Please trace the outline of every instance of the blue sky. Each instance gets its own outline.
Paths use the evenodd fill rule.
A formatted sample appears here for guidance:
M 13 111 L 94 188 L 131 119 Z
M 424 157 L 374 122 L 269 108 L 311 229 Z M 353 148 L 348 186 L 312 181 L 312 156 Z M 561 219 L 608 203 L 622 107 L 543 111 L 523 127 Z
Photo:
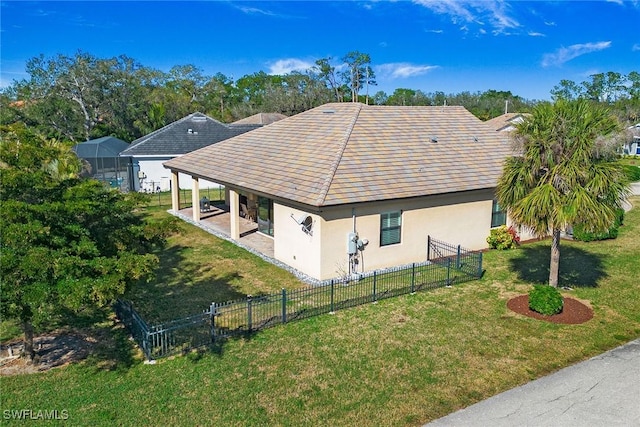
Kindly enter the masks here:
M 624 74 L 640 70 L 640 1 L 531 1 L 455 0 L 345 1 L 209 1 L 187 2 L 165 1 L 59 2 L 1 1 L 0 63 L 0 86 L 6 87 L 12 80 L 26 78 L 25 62 L 36 55 L 54 56 L 59 53 L 73 55 L 78 49 L 103 58 L 124 54 L 147 66 L 167 71 L 174 65 L 194 64 L 210 75 L 220 72 L 234 79 L 259 71 L 280 74 L 309 67 L 319 58 L 334 58 L 334 65 L 351 50 L 370 54 L 378 84 L 370 93 L 382 90 L 390 94 L 397 88 L 408 88 L 431 92 L 457 93 L 464 91 L 507 90 L 528 99 L 550 99 L 549 91 L 564 78 L 581 83 L 594 73 L 613 71 Z

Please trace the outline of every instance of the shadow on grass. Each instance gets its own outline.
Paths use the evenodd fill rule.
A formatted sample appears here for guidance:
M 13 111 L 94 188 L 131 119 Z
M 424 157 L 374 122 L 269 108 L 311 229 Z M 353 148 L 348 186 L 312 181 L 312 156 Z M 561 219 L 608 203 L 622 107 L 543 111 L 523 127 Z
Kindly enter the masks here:
M 560 245 L 560 254 L 559 287 L 597 287 L 599 282 L 606 274 L 601 258 L 598 256 L 573 246 Z M 519 279 L 534 284 L 549 283 L 550 247 L 547 245 L 523 245 L 518 251 L 518 256 L 509 260 L 511 270 L 517 273 Z
M 88 308 L 79 312 L 68 310 L 63 310 L 46 325 L 38 326 L 34 342 L 36 349 L 36 361 L 39 370 L 46 370 L 72 363 L 82 362 L 99 370 L 120 370 L 129 368 L 141 360 L 139 353 L 133 342 L 129 338 L 129 334 L 116 319 L 109 308 Z
M 160 262 L 155 280 L 150 283 L 137 283 L 124 297 L 132 302 L 136 309 L 148 323 L 152 323 L 176 319 L 199 313 L 208 308 L 212 302 L 223 302 L 235 300 L 246 297 L 244 293 L 237 291 L 232 283 L 242 277 L 237 271 L 217 276 L 215 271 L 204 271 L 207 267 L 195 261 L 189 259 L 187 254 L 191 248 L 180 246 L 174 246 L 158 253 Z

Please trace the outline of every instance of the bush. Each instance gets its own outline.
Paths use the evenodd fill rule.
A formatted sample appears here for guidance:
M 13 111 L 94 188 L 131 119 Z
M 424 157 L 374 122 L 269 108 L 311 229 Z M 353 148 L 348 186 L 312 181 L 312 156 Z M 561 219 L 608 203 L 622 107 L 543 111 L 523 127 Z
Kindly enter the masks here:
M 596 233 L 585 231 L 585 227 L 581 224 L 578 224 L 573 227 L 573 239 L 586 242 L 593 241 L 611 239 L 617 238 L 619 227 L 623 224 L 624 216 L 624 210 L 619 208 L 616 212 L 616 218 L 613 225 L 608 231 L 601 233 Z
M 529 291 L 529 308 L 534 311 L 544 315 L 553 315 L 561 312 L 563 308 L 563 298 L 557 288 L 547 285 L 535 285 L 533 290 Z
M 502 226 L 490 230 L 490 235 L 487 239 L 487 244 L 488 242 L 490 248 L 495 249 L 503 250 L 515 248 L 520 242 L 520 238 L 515 230 L 511 227 Z

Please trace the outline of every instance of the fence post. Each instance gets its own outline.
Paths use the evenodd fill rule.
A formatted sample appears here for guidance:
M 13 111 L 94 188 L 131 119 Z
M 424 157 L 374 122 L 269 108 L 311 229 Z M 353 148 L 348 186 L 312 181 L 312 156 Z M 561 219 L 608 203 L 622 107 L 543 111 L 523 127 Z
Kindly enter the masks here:
M 377 275 L 376 271 L 374 271 L 373 280 L 373 301 L 376 302 L 377 300 L 376 293 Z
M 456 269 L 460 269 L 461 263 L 460 264 L 461 252 L 461 247 L 459 244 L 457 247 L 457 248 Z
M 210 306 L 210 328 L 211 342 L 214 343 L 215 341 L 215 325 L 216 307 L 216 303 L 212 302 Z
M 428 235 L 427 246 L 427 261 L 431 260 L 430 259 L 430 253 L 431 243 L 431 239 L 430 235 Z
M 483 256 L 482 252 L 479 252 L 478 254 L 479 258 L 478 267 L 477 277 L 479 278 L 482 277 L 482 268 Z
M 286 323 L 287 322 L 287 318 L 286 301 L 287 300 L 286 289 L 284 288 L 282 288 L 282 323 Z
M 247 306 L 248 326 L 248 332 L 251 333 L 252 329 L 252 296 L 248 294 L 247 299 Z
M 335 280 L 331 279 L 330 286 L 331 286 L 330 291 L 330 313 L 334 313 L 335 312 L 334 307 L 334 281 Z
M 451 286 L 450 276 L 451 264 L 451 258 L 447 258 L 447 275 L 446 286 Z
M 142 340 L 142 348 L 143 352 L 149 361 L 151 360 L 151 352 L 149 344 L 149 333 L 148 331 L 144 331 L 141 338 Z
M 415 293 L 415 263 L 413 263 L 412 266 L 412 270 L 411 285 L 410 290 L 411 294 Z

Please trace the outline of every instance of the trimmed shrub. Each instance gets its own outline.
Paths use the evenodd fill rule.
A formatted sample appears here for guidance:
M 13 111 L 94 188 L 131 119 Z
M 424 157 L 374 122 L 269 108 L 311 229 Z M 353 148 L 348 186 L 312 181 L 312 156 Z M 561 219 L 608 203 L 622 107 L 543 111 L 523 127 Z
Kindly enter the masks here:
M 514 248 L 520 243 L 520 238 L 514 228 L 512 227 L 507 228 L 505 225 L 499 227 L 491 229 L 490 234 L 491 235 L 487 238 L 487 242 L 490 248 L 494 249 L 505 250 Z
M 535 285 L 533 289 L 529 293 L 529 308 L 532 310 L 544 315 L 552 315 L 560 313 L 563 308 L 563 298 L 557 288 L 547 285 Z
M 573 227 L 573 238 L 576 240 L 587 242 L 600 240 L 613 239 L 617 238 L 619 227 L 623 224 L 624 216 L 624 210 L 619 208 L 616 212 L 616 218 L 611 228 L 607 231 L 603 233 L 596 233 L 585 231 L 583 224 L 578 224 Z

